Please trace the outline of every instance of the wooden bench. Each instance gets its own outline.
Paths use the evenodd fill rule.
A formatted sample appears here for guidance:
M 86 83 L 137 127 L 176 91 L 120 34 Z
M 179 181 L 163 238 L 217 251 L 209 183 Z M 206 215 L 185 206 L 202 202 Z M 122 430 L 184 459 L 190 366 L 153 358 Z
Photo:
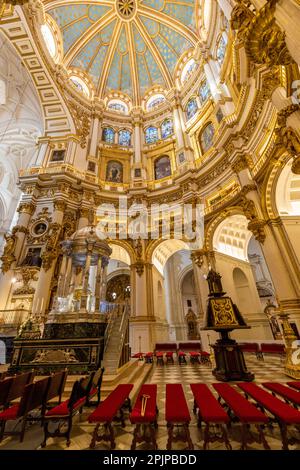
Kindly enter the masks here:
M 290 442 L 287 435 L 287 425 L 300 425 L 300 411 L 299 411 L 275 397 L 273 395 L 259 387 L 259 386 L 253 383 L 239 383 L 238 385 L 241 389 L 245 393 L 246 397 L 250 397 L 256 401 L 262 410 L 266 410 L 274 416 L 275 420 L 278 424 L 280 429 L 283 447 L 283 450 L 287 450 L 290 448 L 288 446 Z
M 65 437 L 67 446 L 68 448 L 71 442 L 70 437 L 72 428 L 73 418 L 77 412 L 81 413 L 87 399 L 87 389 L 81 385 L 85 378 L 76 381 L 73 385 L 70 398 L 49 410 L 45 413 L 43 421 L 44 425 L 44 439 L 41 445 L 43 449 L 46 445 L 48 437 Z M 49 431 L 49 424 L 54 422 L 59 423 L 54 431 Z M 61 425 L 63 421 L 66 425 L 66 429 L 64 432 Z
M 95 404 L 96 406 L 98 406 L 100 402 L 101 394 L 101 387 L 105 368 L 103 367 L 93 374 L 91 374 L 90 381 L 87 386 L 89 390 L 87 395 L 86 406 L 93 406 L 94 404 L 91 400 L 93 399 L 93 397 L 97 396 L 97 400 Z
M 240 344 L 239 344 L 242 351 L 248 353 L 253 353 L 255 354 L 257 359 L 263 359 L 262 354 L 259 347 L 258 343 L 242 343 Z
M 4 408 L 5 408 L 9 407 L 10 403 L 15 400 L 20 398 L 22 396 L 26 386 L 32 382 L 34 377 L 34 373 L 35 372 L 31 371 L 29 372 L 23 373 L 12 377 L 13 379 L 6 398 L 6 404 L 4 404 Z M 4 380 L 9 380 L 8 378 Z
M 273 396 L 278 395 L 284 399 L 287 403 L 291 403 L 296 409 L 300 404 L 300 392 L 292 389 L 288 387 L 283 384 L 274 382 L 266 382 L 261 384 L 270 391 L 271 391 Z
M 146 442 L 152 444 L 152 449 L 157 449 L 156 436 L 155 428 L 157 428 L 157 417 L 158 411 L 156 403 L 157 399 L 157 384 L 144 384 L 141 388 L 130 416 L 130 420 L 135 426 L 131 450 L 136 450 L 136 443 Z M 141 434 L 141 429 L 143 426 L 143 431 Z
M 172 443 L 179 441 L 188 443 L 188 449 L 193 451 L 194 447 L 191 439 L 189 429 L 189 424 L 191 420 L 183 389 L 181 384 L 166 384 L 165 418 L 167 422 L 168 434 L 167 450 L 172 450 Z M 183 435 L 179 435 L 175 436 L 173 431 L 175 426 L 180 426 L 183 430 Z
M 49 383 L 49 377 L 47 377 L 34 383 L 31 383 L 25 386 L 20 403 L 16 404 L 13 404 L 0 413 L 0 443 L 3 439 L 4 435 L 20 435 L 20 442 L 23 442 L 27 421 L 33 419 L 29 417 L 29 413 L 34 410 L 41 408 L 43 404 L 44 399 Z M 10 431 L 5 433 L 5 428 L 7 421 L 17 420 L 21 421 L 21 427 L 20 431 Z
M 214 396 L 206 384 L 192 384 L 190 385 L 194 398 L 194 405 L 193 412 L 196 413 L 198 409 L 198 426 L 201 427 L 202 420 L 205 424 L 203 449 L 206 450 L 208 447 L 210 442 L 224 442 L 227 449 L 231 451 L 232 447 L 229 441 L 226 425 L 228 425 L 230 419 L 228 415 Z M 210 427 L 211 424 L 216 425 L 217 429 L 220 430 L 220 434 L 212 433 Z
M 295 389 L 300 391 L 300 381 L 290 381 L 292 382 L 287 382 L 287 385 Z
M 284 357 L 285 353 L 285 347 L 283 344 L 269 343 L 261 343 L 260 347 L 261 355 L 262 359 L 264 359 L 264 354 L 267 354 L 280 355 L 281 359 Z
M 234 414 L 235 418 L 241 423 L 241 431 L 242 439 L 241 450 L 244 450 L 248 448 L 247 444 L 254 442 L 262 443 L 265 449 L 270 449 L 263 433 L 262 425 L 268 423 L 269 419 L 263 412 L 258 409 L 232 387 L 225 383 L 214 383 L 213 386 L 219 396 L 220 404 L 223 398 L 224 403 L 228 405 L 228 411 L 230 416 L 230 409 Z M 254 425 L 259 433 L 259 437 L 257 438 L 250 433 L 248 429 L 249 425 Z
M 64 391 L 65 386 L 68 372 L 66 368 L 64 371 L 54 373 L 49 377 L 49 381 L 48 385 L 43 402 L 41 412 L 41 420 L 43 424 L 45 414 L 46 414 L 47 410 L 55 407 L 49 403 L 54 400 L 59 404 L 61 403 L 62 395 Z
M 97 423 L 94 429 L 92 439 L 90 445 L 91 449 L 95 448 L 96 442 L 103 441 L 110 441 L 110 448 L 113 449 L 115 448 L 114 430 L 111 422 L 115 419 L 120 420 L 124 428 L 125 424 L 123 408 L 127 407 L 131 412 L 131 407 L 129 395 L 133 387 L 133 384 L 119 384 L 116 388 L 97 408 L 89 417 L 88 420 L 91 423 Z M 97 433 L 101 424 L 104 428 L 104 432 L 101 434 Z M 118 413 L 120 413 L 120 418 L 116 417 Z

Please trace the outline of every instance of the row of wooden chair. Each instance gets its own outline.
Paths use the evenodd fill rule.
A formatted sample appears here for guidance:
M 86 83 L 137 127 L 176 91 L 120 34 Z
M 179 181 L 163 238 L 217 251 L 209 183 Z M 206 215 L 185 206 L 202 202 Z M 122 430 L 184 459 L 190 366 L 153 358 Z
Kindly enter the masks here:
M 74 383 L 70 397 L 67 401 L 61 402 L 62 395 L 64 391 L 67 375 L 67 370 L 55 373 L 36 382 L 32 382 L 33 376 L 32 372 L 6 378 L 0 382 L 0 406 L 2 410 L 0 413 L 0 443 L 5 435 L 20 435 L 20 441 L 22 442 L 24 438 L 27 422 L 40 421 L 44 428 L 44 439 L 43 444 L 45 447 L 47 438 L 51 436 L 66 436 L 69 443 L 69 438 L 72 426 L 72 420 L 75 413 L 82 410 L 82 405 L 89 406 L 93 398 L 97 396 L 96 406 L 100 401 L 100 390 L 104 369 L 102 368 L 97 373 L 93 372 L 88 376 L 82 378 Z M 58 421 L 61 419 L 66 420 L 68 424 L 66 432 L 62 432 L 59 427 L 53 432 L 48 431 L 48 423 L 54 420 Z M 5 432 L 7 421 L 19 420 L 21 424 L 20 431 Z M 14 401 L 21 397 L 20 403 L 14 403 Z M 38 414 L 33 415 L 32 411 L 39 411 Z M 59 405 L 54 405 L 53 400 L 57 403 Z

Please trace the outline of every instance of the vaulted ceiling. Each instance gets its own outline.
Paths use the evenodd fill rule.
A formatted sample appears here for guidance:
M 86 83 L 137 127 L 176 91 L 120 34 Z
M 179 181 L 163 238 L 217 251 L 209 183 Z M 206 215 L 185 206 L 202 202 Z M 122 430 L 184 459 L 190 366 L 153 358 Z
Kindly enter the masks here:
M 55 20 L 61 31 L 63 41 L 64 57 L 64 64 L 68 67 L 76 67 L 88 73 L 94 84 L 98 96 L 103 97 L 109 90 L 117 90 L 127 94 L 136 102 L 140 100 L 148 89 L 155 85 L 160 85 L 167 89 L 174 87 L 174 71 L 179 59 L 185 51 L 194 47 L 199 40 L 196 30 L 195 10 L 197 1 L 191 0 L 109 0 L 84 2 L 79 0 L 67 1 L 52 0 L 44 2 L 46 11 Z

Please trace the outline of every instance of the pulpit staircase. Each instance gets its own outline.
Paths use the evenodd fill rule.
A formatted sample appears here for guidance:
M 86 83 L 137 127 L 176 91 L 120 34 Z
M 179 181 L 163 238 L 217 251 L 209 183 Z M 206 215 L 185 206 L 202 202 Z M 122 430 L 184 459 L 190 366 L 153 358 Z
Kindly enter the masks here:
M 115 309 L 110 314 L 105 334 L 105 338 L 103 360 L 101 366 L 104 366 L 106 374 L 116 374 L 119 367 L 123 348 L 127 335 L 130 312 L 130 307 L 127 302 L 123 304 L 117 304 Z

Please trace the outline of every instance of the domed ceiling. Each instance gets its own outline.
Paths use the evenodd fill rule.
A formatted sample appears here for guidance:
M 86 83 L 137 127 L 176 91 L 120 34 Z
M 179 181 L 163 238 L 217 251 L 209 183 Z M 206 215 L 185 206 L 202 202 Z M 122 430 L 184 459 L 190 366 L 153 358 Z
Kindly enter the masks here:
M 64 53 L 64 64 L 68 67 L 76 67 L 88 73 L 95 86 L 96 94 L 102 98 L 109 90 L 116 90 L 128 94 L 136 104 L 140 101 L 147 90 L 155 85 L 160 85 L 167 89 L 174 87 L 174 71 L 180 57 L 187 50 L 194 47 L 199 40 L 196 30 L 195 10 L 197 1 L 191 0 L 172 1 L 166 0 L 112 0 L 81 2 L 77 1 L 60 1 L 55 0 L 46 2 L 46 11 L 56 22 L 60 29 L 62 34 Z

